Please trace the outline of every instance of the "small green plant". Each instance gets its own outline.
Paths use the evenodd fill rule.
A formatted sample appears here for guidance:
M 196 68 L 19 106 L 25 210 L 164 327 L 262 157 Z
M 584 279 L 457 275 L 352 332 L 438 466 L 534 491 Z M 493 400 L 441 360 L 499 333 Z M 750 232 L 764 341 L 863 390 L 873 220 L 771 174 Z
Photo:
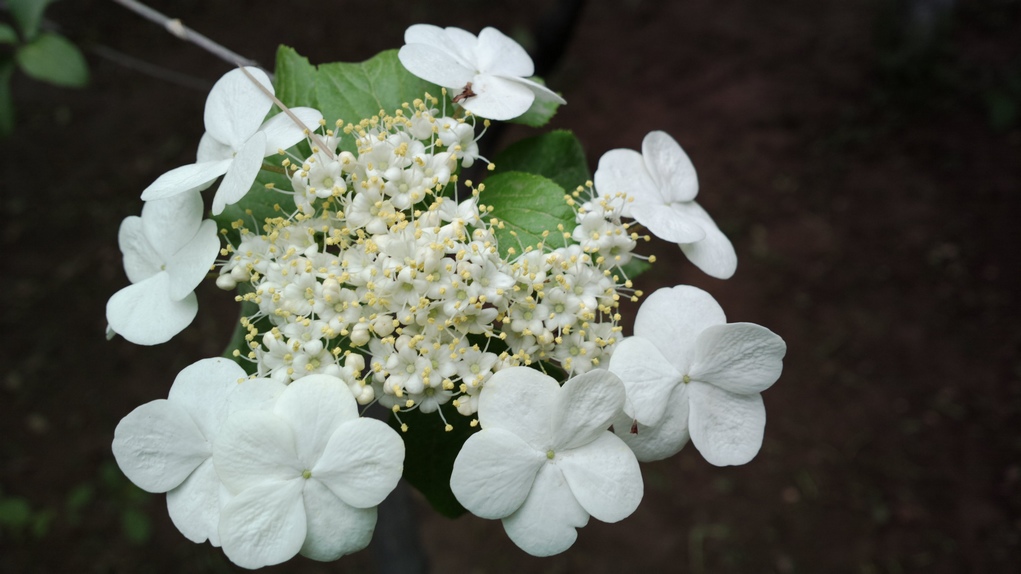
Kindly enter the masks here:
M 7 136 L 13 131 L 15 119 L 11 83 L 15 68 L 19 69 L 26 75 L 36 80 L 62 87 L 81 88 L 88 83 L 89 75 L 87 64 L 81 52 L 75 45 L 62 35 L 41 29 L 42 15 L 50 0 L 8 0 L 6 5 L 14 25 L 0 22 L 0 103 L 0 136 Z

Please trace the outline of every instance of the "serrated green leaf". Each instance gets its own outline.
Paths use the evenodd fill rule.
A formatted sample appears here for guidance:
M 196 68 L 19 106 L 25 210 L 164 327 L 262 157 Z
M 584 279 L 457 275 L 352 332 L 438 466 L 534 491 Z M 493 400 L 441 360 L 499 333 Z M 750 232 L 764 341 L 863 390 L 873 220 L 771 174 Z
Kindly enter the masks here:
M 485 189 L 480 196 L 480 203 L 493 208 L 489 215 L 498 219 L 502 224 L 495 228 L 501 256 L 506 256 L 512 246 L 518 254 L 526 247 L 545 243 L 546 247 L 555 248 L 566 246 L 563 234 L 572 232 L 576 224 L 574 211 L 564 200 L 565 190 L 555 182 L 542 176 L 523 172 L 504 172 L 485 179 Z M 548 231 L 548 235 L 544 240 L 543 233 Z
M 445 432 L 443 421 L 437 413 L 424 414 L 417 410 L 400 414 L 400 421 L 392 414 L 389 420 L 389 425 L 399 432 L 405 443 L 406 453 L 403 477 L 423 494 L 436 511 L 450 518 L 456 518 L 466 511 L 453 494 L 449 485 L 454 461 L 465 441 L 480 428 L 470 426 L 470 421 L 448 404 L 441 407 L 445 418 L 454 428 L 449 432 Z M 408 432 L 400 432 L 402 422 L 408 425 Z
M 43 12 L 51 0 L 7 0 L 7 5 L 25 40 L 33 40 L 38 32 Z
M 332 63 L 319 65 L 316 83 L 317 102 L 328 124 L 338 119 L 353 123 L 376 115 L 383 109 L 388 115 L 401 108 L 402 103 L 410 103 L 417 99 L 422 99 L 427 92 L 436 98 L 442 95 L 439 87 L 413 75 L 405 69 L 398 59 L 396 50 L 388 50 L 360 63 Z
M 292 48 L 281 45 L 277 50 L 274 76 L 275 92 L 277 97 L 288 107 L 294 107 L 303 106 L 317 108 L 316 85 L 317 70 L 306 57 L 300 55 Z
M 548 100 L 542 100 L 536 98 L 528 110 L 523 115 L 508 121 L 511 123 L 523 124 L 531 127 L 542 127 L 550 121 L 560 106 L 556 101 Z M 545 82 L 539 77 L 528 78 L 544 86 Z
M 511 171 L 519 171 L 543 176 L 554 181 L 565 190 L 572 191 L 578 186 L 591 179 L 587 164 L 584 150 L 580 142 L 570 131 L 558 130 L 517 142 L 500 153 L 494 160 L 498 172 Z
M 15 121 L 14 106 L 10 83 L 14 67 L 13 61 L 0 59 L 0 137 L 5 137 L 9 135 L 13 132 Z
M 30 43 L 20 47 L 15 55 L 15 59 L 22 71 L 27 75 L 38 80 L 65 87 L 81 87 L 87 84 L 89 76 L 87 64 L 79 49 L 69 41 L 61 36 L 46 32 Z
M 20 41 L 18 35 L 14 28 L 6 24 L 0 23 L 0 44 L 16 44 Z

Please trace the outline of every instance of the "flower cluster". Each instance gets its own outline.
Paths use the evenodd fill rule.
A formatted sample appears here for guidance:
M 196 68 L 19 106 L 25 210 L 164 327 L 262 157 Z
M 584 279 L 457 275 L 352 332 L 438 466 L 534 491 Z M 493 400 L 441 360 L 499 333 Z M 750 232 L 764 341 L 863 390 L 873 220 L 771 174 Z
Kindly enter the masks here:
M 461 436 L 454 467 L 432 472 L 466 509 L 483 518 L 501 519 L 510 538 L 526 552 L 542 556 L 566 551 L 591 516 L 612 523 L 631 515 L 644 495 L 638 462 L 674 455 L 690 439 L 706 460 L 715 465 L 746 464 L 761 448 L 765 417 L 760 393 L 779 378 L 785 347 L 781 338 L 759 325 L 726 322 L 722 310 L 706 292 L 685 285 L 654 292 L 639 309 L 633 337 L 621 335 L 619 300 L 641 298 L 631 279 L 639 272 L 640 228 L 677 245 L 697 267 L 721 279 L 734 274 L 734 247 L 695 201 L 697 178 L 688 156 L 668 134 L 652 131 L 639 151 L 620 149 L 605 153 L 593 178 L 568 191 L 534 173 L 514 181 L 540 183 L 566 215 L 540 231 L 508 210 L 496 178 L 473 185 L 460 171 L 477 164 L 496 170 L 477 145 L 492 119 L 514 119 L 539 104 L 565 102 L 532 78 L 532 62 L 521 47 L 491 27 L 477 37 L 460 29 L 418 25 L 408 29 L 399 59 L 409 72 L 454 91 L 439 90 L 356 122 L 328 121 L 314 108 L 285 108 L 264 72 L 248 67 L 226 73 L 209 94 L 197 162 L 165 173 L 143 192 L 143 215 L 125 219 L 119 237 L 130 285 L 114 295 L 106 306 L 110 330 L 137 344 L 162 344 L 189 325 L 198 311 L 194 290 L 210 270 L 246 309 L 232 357 L 199 361 L 178 374 L 168 398 L 139 406 L 118 424 L 113 447 L 118 464 L 131 480 L 150 492 L 167 492 L 170 517 L 188 539 L 220 546 L 232 561 L 249 569 L 279 563 L 298 554 L 329 561 L 368 545 L 379 505 L 401 478 L 406 455 L 401 433 L 438 432 L 438 438 Z M 359 415 L 376 402 L 392 412 L 392 426 Z M 216 220 L 204 220 L 201 192 L 223 177 L 211 201 Z M 436 423 L 407 425 L 401 417 L 414 410 Z M 273 215 L 257 217 L 244 201 L 250 195 Z M 284 112 L 264 119 L 275 103 Z

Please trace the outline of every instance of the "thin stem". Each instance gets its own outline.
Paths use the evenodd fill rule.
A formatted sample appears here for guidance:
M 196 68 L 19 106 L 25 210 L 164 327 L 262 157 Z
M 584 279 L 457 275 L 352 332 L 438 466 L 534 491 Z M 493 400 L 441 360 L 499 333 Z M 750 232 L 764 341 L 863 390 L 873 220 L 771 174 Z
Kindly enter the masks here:
M 153 9 L 135 0 L 112 0 L 117 3 L 147 19 L 160 25 L 172 34 L 185 41 L 191 42 L 223 60 L 232 64 L 258 67 L 263 68 L 258 62 L 244 57 L 238 54 L 185 26 L 180 19 L 172 19 Z

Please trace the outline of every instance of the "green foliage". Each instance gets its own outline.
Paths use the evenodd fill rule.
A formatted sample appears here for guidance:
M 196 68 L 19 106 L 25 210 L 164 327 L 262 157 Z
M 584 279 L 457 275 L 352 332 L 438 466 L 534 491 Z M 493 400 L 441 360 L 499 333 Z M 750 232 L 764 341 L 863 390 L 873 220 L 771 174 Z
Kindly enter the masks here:
M 400 414 L 400 420 L 392 414 L 388 424 L 400 433 L 406 447 L 403 477 L 421 492 L 438 512 L 450 518 L 456 518 L 466 511 L 451 491 L 449 483 L 454 461 L 464 442 L 480 428 L 470 426 L 469 421 L 448 404 L 441 407 L 444 417 L 454 426 L 450 432 L 445 431 L 442 419 L 435 413 L 424 414 L 417 410 Z M 402 422 L 408 425 L 409 432 L 400 432 Z
M 11 14 L 21 31 L 23 37 L 28 41 L 34 39 L 38 33 L 44 10 L 51 0 L 7 0 L 7 6 Z
M 505 172 L 486 178 L 485 189 L 480 197 L 480 202 L 492 208 L 490 216 L 498 219 L 500 223 L 495 229 L 501 253 L 505 257 L 512 246 L 519 254 L 527 246 L 536 246 L 543 243 L 552 249 L 565 246 L 564 233 L 570 233 L 575 226 L 574 210 L 565 202 L 565 190 L 555 182 L 542 176 L 523 172 Z
M 285 46 L 279 46 L 276 56 L 276 64 L 274 78 L 276 95 L 280 101 L 289 107 L 302 106 L 317 107 L 316 92 L 315 88 L 317 72 L 316 67 L 311 64 L 308 59 L 300 55 L 292 48 Z
M 32 78 L 59 86 L 70 87 L 81 87 L 88 83 L 88 68 L 84 58 L 79 49 L 64 37 L 54 34 L 44 33 L 29 43 L 20 47 L 15 55 L 15 59 L 22 71 Z
M 17 33 L 11 26 L 1 23 L 0 24 L 0 44 L 17 44 L 19 39 Z
M 13 131 L 15 119 L 13 101 L 10 84 L 11 77 L 14 69 L 13 61 L 0 59 L 0 137 L 4 137 L 8 135 Z
M 569 131 L 558 130 L 516 142 L 493 159 L 499 171 L 519 171 L 543 176 L 555 182 L 565 190 L 573 191 L 576 187 L 591 179 L 583 148 L 579 140 Z
M 554 115 L 560 106 L 560 104 L 551 100 L 540 100 L 537 98 L 526 112 L 517 118 L 510 120 L 510 123 L 516 123 L 526 125 L 532 127 L 541 127 L 547 124 Z M 533 77 L 529 79 L 545 86 L 545 82 L 540 77 Z

